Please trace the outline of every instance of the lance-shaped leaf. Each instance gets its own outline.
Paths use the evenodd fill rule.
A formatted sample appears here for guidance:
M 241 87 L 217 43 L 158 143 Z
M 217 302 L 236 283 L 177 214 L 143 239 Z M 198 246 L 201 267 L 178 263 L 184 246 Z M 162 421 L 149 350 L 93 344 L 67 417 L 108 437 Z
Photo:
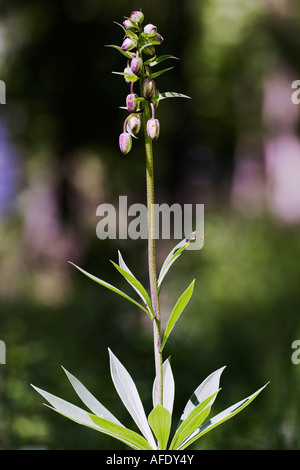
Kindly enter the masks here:
M 88 277 L 99 284 L 120 295 L 130 301 L 134 304 L 140 308 L 145 312 L 151 317 L 151 315 L 147 309 L 143 307 L 140 303 L 137 302 L 125 293 L 119 289 L 110 284 L 105 281 L 102 280 L 91 274 L 74 264 L 74 263 L 70 262 L 70 264 L 71 264 Z
M 121 261 L 122 267 L 118 265 L 112 261 L 112 263 L 115 267 L 124 277 L 139 295 L 142 299 L 145 304 L 148 308 L 150 316 L 153 317 L 155 316 L 154 312 L 149 295 L 143 286 L 136 278 L 131 272 L 128 268 L 125 263 L 122 259 L 122 257 L 118 259 L 122 260 Z M 119 252 L 119 257 L 121 256 Z
M 162 343 L 161 350 L 162 351 L 169 336 L 180 316 L 184 309 L 188 303 L 192 295 L 195 281 L 194 279 L 191 284 L 189 286 L 184 292 L 178 300 L 172 311 L 167 323 L 164 334 Z
M 105 420 L 94 415 L 89 415 L 94 423 L 100 427 L 102 432 L 111 436 L 121 441 L 136 450 L 153 450 L 145 438 L 139 434 L 127 428 L 121 427 L 114 423 Z
M 164 69 L 157 72 L 151 74 L 151 78 L 153 79 L 156 78 L 166 72 L 173 69 L 175 67 L 171 67 Z
M 174 247 L 170 252 L 166 258 L 161 268 L 157 282 L 159 291 L 160 291 L 162 283 L 164 278 L 171 266 L 174 262 L 189 245 L 195 237 L 196 232 L 193 232 L 192 234 L 185 238 Z
M 109 349 L 111 374 L 114 385 L 122 401 L 138 427 L 153 449 L 156 449 L 156 444 L 149 426 L 141 400 L 135 384 L 127 370 Z
M 171 55 L 161 55 L 163 56 L 156 57 L 156 56 L 151 58 L 144 62 L 144 65 L 148 65 L 152 67 L 156 66 L 157 65 L 163 61 L 167 60 L 168 59 L 175 59 L 180 60 L 176 57 Z
M 121 441 L 135 450 L 151 450 L 151 448 L 146 440 L 142 436 L 137 433 L 117 424 L 89 413 L 74 405 L 33 385 L 33 388 L 45 398 L 52 406 L 47 405 L 53 410 L 67 418 L 77 423 L 93 429 L 100 432 L 111 436 Z
M 192 98 L 188 96 L 180 93 L 174 92 L 162 92 L 164 93 L 160 93 L 154 96 L 152 99 L 153 102 L 160 101 L 164 99 L 173 98 L 186 98 L 190 99 Z
M 209 375 L 197 388 L 193 393 L 187 403 L 181 416 L 178 426 L 185 420 L 193 409 L 201 403 L 208 399 L 210 397 L 215 396 L 215 395 L 219 389 L 220 379 L 221 375 L 225 368 L 225 367 L 220 368 Z M 212 401 L 211 405 L 214 403 Z
M 171 416 L 172 416 L 174 400 L 175 392 L 175 384 L 173 375 L 169 359 L 166 359 L 163 364 L 163 407 L 168 410 Z M 153 398 L 153 408 L 157 407 L 156 392 L 155 394 L 156 386 L 156 378 L 154 379 L 152 396 Z
M 105 408 L 89 391 L 80 381 L 64 368 L 63 369 L 75 391 L 84 404 L 97 416 L 106 420 L 114 423 L 120 425 L 118 426 L 123 426 L 116 417 Z
M 114 45 L 106 45 L 106 47 L 110 47 L 115 49 L 117 50 L 126 57 L 131 59 L 132 57 L 133 59 L 134 55 L 132 52 L 123 50 L 122 49 L 120 46 Z
M 170 450 L 177 449 L 182 442 L 202 424 L 207 417 L 210 412 L 211 407 L 214 399 L 217 393 L 217 392 L 212 395 L 196 406 L 191 410 L 189 414 L 185 420 L 181 422 L 181 425 L 177 429 L 174 436 L 170 446 Z
M 116 72 L 114 71 L 111 73 L 124 76 L 127 80 L 131 82 L 135 82 L 139 80 L 139 77 L 137 75 L 124 72 Z
M 161 405 L 157 405 L 150 414 L 148 418 L 149 423 L 159 443 L 160 450 L 166 450 L 170 432 L 171 424 L 171 416 L 168 410 Z
M 221 424 L 234 416 L 241 411 L 253 401 L 260 393 L 266 386 L 267 384 L 243 400 L 231 406 L 203 424 L 187 437 L 187 439 L 179 445 L 178 450 L 183 450 L 205 434 L 210 431 L 217 426 Z

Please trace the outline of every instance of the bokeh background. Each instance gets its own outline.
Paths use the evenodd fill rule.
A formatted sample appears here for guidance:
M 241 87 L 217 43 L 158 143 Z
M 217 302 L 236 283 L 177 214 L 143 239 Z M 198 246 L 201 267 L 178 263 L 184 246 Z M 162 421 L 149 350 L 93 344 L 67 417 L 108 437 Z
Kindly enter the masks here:
M 300 78 L 299 0 L 141 0 L 137 1 L 119 0 L 0 0 L 0 79 L 6 82 L 6 104 L 0 107 L 0 339 L 6 342 L 6 364 L 0 366 L 0 449 L 122 449 L 122 444 L 65 419 L 43 406 L 43 399 L 31 388 L 30 383 L 79 404 L 60 366 L 74 374 L 128 427 L 134 426 L 113 388 L 109 373 L 108 346 L 119 357 L 135 379 L 147 412 L 151 411 L 151 390 L 154 373 L 151 324 L 132 305 L 81 275 L 69 264 L 70 260 L 122 289 L 129 289 L 108 260 L 117 260 L 118 248 L 138 278 L 147 284 L 146 247 L 144 240 L 99 240 L 96 235 L 96 207 L 105 202 L 118 205 L 118 195 L 127 195 L 129 203 L 145 203 L 145 171 L 142 138 L 125 158 L 119 151 L 118 140 L 124 117 L 123 107 L 128 90 L 123 78 L 110 72 L 123 70 L 127 59 L 104 45 L 122 43 L 123 33 L 113 22 L 120 22 L 135 9 L 143 8 L 147 23 L 155 23 L 165 40 L 158 53 L 179 56 L 174 69 L 157 80 L 160 91 L 178 91 L 191 96 L 193 100 L 165 100 L 156 111 L 161 123 L 161 136 L 155 144 L 156 202 L 205 204 L 205 244 L 201 251 L 186 251 L 170 272 L 162 294 L 164 322 L 178 295 L 196 277 L 195 293 L 166 347 L 166 354 L 171 356 L 176 385 L 175 423 L 191 393 L 208 374 L 225 364 L 220 393 L 214 407 L 215 413 L 244 398 L 270 380 L 263 394 L 247 409 L 194 444 L 194 449 L 300 449 L 300 366 L 291 362 L 293 340 L 300 339 L 300 232 L 300 156 L 299 107 L 291 102 L 292 82 Z M 175 240 L 158 243 L 158 263 L 162 262 Z

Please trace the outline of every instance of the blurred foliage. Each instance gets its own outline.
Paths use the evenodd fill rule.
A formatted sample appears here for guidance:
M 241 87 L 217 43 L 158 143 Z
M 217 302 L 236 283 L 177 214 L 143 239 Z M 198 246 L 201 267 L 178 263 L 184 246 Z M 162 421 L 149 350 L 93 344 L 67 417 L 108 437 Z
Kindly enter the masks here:
M 119 449 L 119 443 L 66 420 L 47 409 L 31 387 L 31 383 L 78 404 L 61 368 L 61 364 L 78 378 L 127 426 L 132 424 L 111 384 L 107 350 L 109 346 L 133 375 L 148 413 L 151 409 L 150 390 L 153 382 L 152 333 L 148 320 L 116 296 L 83 277 L 68 264 L 70 260 L 121 288 L 128 289 L 109 261 L 116 258 L 118 248 L 141 281 L 147 283 L 146 248 L 144 241 L 120 240 L 98 240 L 96 236 L 96 207 L 103 202 L 118 204 L 118 196 L 127 194 L 130 202 L 145 202 L 143 142 L 139 142 L 125 159 L 118 150 L 118 139 L 124 117 L 119 107 L 125 104 L 126 83 L 110 72 L 124 70 L 124 58 L 104 45 L 122 41 L 122 31 L 113 23 L 141 6 L 148 21 L 157 25 L 165 40 L 159 51 L 179 57 L 174 70 L 159 79 L 159 90 L 178 91 L 192 96 L 192 101 L 176 100 L 161 103 L 157 111 L 161 124 L 161 137 L 155 145 L 157 202 L 205 203 L 205 244 L 201 251 L 187 251 L 172 271 L 162 293 L 163 312 L 168 312 L 180 292 L 196 277 L 196 285 L 192 300 L 169 342 L 166 354 L 170 354 L 177 388 L 175 410 L 178 417 L 192 391 L 213 370 L 226 365 L 221 381 L 222 390 L 213 408 L 220 411 L 270 381 L 270 385 L 251 407 L 198 442 L 196 449 L 299 449 L 299 396 L 300 367 L 291 362 L 291 343 L 300 336 L 299 312 L 300 244 L 299 223 L 289 224 L 274 215 L 268 206 L 270 182 L 265 176 L 264 144 L 279 129 L 264 118 L 264 94 L 268 79 L 280 71 L 290 70 L 294 79 L 300 78 L 299 4 L 297 0 L 271 0 L 244 2 L 240 0 L 122 1 L 105 2 L 101 0 L 0 0 L 0 77 L 7 84 L 7 104 L 0 109 L 0 294 L 1 298 L 0 337 L 7 345 L 7 364 L 0 366 L 0 448 L 87 449 Z M 249 206 L 237 204 L 233 197 L 240 144 L 254 155 L 255 162 L 262 171 L 263 200 Z M 159 264 L 173 244 L 163 241 L 158 246 Z M 256 185 L 250 188 L 255 196 L 261 194 Z M 296 115 L 294 132 L 298 135 L 298 119 Z

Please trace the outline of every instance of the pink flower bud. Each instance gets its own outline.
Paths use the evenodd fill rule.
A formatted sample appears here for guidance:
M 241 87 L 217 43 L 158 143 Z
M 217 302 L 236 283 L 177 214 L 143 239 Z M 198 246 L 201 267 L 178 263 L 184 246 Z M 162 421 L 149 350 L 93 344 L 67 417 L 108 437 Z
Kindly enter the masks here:
M 146 77 L 143 83 L 143 94 L 146 99 L 150 99 L 154 96 L 155 92 L 155 84 L 154 80 L 148 77 Z
M 121 49 L 124 51 L 128 51 L 132 49 L 136 46 L 136 42 L 133 40 L 127 37 L 123 42 L 121 46 Z
M 127 66 L 124 70 L 124 74 L 125 74 L 124 78 L 126 83 L 129 84 L 132 82 L 126 78 L 126 75 L 135 75 L 132 72 L 131 67 Z
M 140 11 L 133 11 L 130 16 L 130 20 L 135 23 L 141 23 L 143 21 L 144 17 L 143 13 Z
M 133 134 L 137 134 L 139 131 L 141 127 L 141 119 L 139 115 L 133 115 L 129 117 L 127 125 L 130 130 Z
M 158 119 L 152 118 L 147 121 L 147 133 L 149 137 L 153 140 L 157 140 L 159 136 L 160 130 L 160 124 Z
M 144 33 L 148 34 L 149 35 L 155 35 L 157 31 L 157 27 L 155 25 L 151 24 L 147 24 L 144 28 Z
M 132 139 L 130 134 L 126 132 L 123 132 L 119 137 L 119 145 L 120 149 L 123 154 L 127 154 L 131 149 L 132 145 Z
M 131 62 L 130 66 L 132 71 L 135 75 L 139 75 L 141 71 L 143 64 L 143 63 L 142 59 L 138 57 L 134 57 L 131 61 Z
M 127 18 L 124 22 L 123 20 L 123 25 L 125 29 L 131 30 L 136 29 L 136 28 L 132 22 L 128 19 Z
M 128 110 L 132 112 L 135 112 L 138 108 L 138 102 L 137 100 L 138 96 L 134 93 L 130 93 L 132 94 L 128 94 L 126 98 L 126 105 Z

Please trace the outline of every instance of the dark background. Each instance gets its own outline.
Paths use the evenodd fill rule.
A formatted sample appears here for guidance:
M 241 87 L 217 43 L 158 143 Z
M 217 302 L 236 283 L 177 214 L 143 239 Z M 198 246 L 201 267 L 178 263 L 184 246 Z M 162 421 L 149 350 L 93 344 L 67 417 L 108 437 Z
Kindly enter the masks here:
M 152 330 L 148 318 L 124 300 L 84 277 L 69 264 L 69 260 L 128 292 L 128 287 L 108 260 L 117 261 L 118 248 L 138 278 L 147 284 L 146 245 L 144 240 L 99 240 L 96 235 L 96 208 L 103 203 L 118 204 L 119 195 L 127 195 L 129 203 L 145 203 L 145 165 L 142 139 L 135 141 L 132 151 L 125 157 L 119 152 L 118 141 L 125 115 L 122 109 L 128 89 L 122 77 L 110 73 L 123 70 L 127 60 L 115 50 L 103 46 L 122 43 L 122 30 L 113 23 L 142 7 L 146 23 L 154 23 L 165 40 L 157 53 L 179 56 L 174 69 L 157 80 L 160 91 L 177 91 L 192 96 L 192 100 L 164 100 L 156 111 L 161 123 L 161 136 L 154 146 L 157 202 L 205 204 L 205 245 L 201 251 L 187 251 L 170 271 L 162 296 L 164 319 L 179 295 L 195 277 L 195 293 L 166 347 L 166 356 L 171 355 L 176 387 L 174 425 L 191 393 L 208 374 L 225 364 L 220 393 L 214 407 L 215 413 L 247 396 L 269 381 L 269 386 L 245 411 L 194 444 L 194 449 L 300 449 L 299 406 L 300 366 L 292 363 L 292 342 L 300 337 L 300 263 L 300 166 L 299 107 L 291 102 L 292 82 L 300 78 L 299 1 L 164 0 L 132 1 L 72 0 L 0 0 L 0 79 L 6 83 L 6 104 L 0 108 L 0 339 L 6 342 L 6 365 L 0 365 L 0 449 L 119 449 L 125 447 L 108 437 L 72 423 L 43 406 L 43 399 L 31 388 L 30 383 L 79 404 L 60 366 L 70 371 L 127 426 L 134 426 L 113 388 L 110 377 L 107 348 L 111 348 L 130 372 L 136 382 L 147 413 L 151 412 L 151 393 L 153 378 Z M 159 265 L 174 244 L 173 240 L 158 242 Z

